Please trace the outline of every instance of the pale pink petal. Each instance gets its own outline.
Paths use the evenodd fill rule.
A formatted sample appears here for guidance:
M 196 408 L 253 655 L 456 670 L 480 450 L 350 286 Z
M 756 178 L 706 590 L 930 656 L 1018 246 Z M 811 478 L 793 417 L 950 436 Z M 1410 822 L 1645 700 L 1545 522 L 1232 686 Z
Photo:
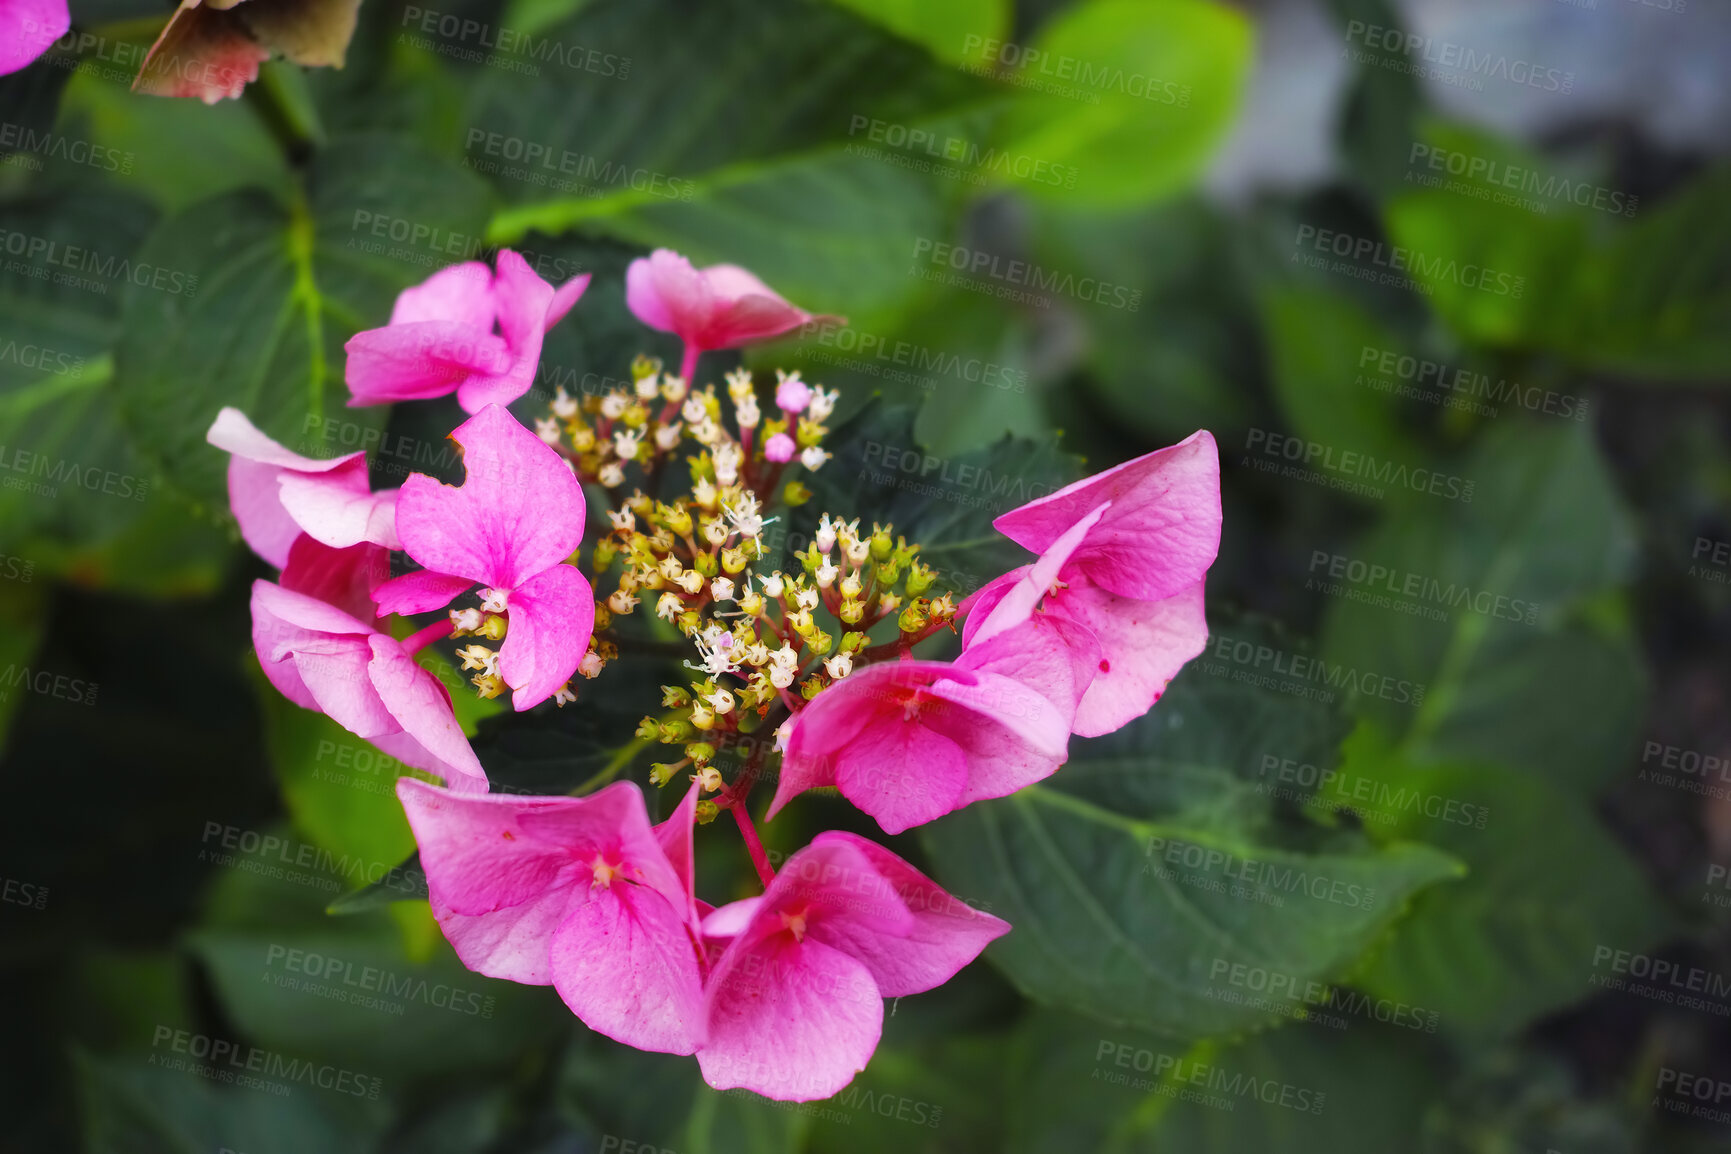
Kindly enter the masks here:
M 483 262 L 470 261 L 440 269 L 420 284 L 404 290 L 397 297 L 389 322 L 393 326 L 430 321 L 442 321 L 483 333 L 492 333 L 495 317 L 492 270 Z
M 409 778 L 399 778 L 396 789 L 417 841 L 433 910 L 463 964 L 478 973 L 528 984 L 551 984 L 550 942 L 573 900 L 572 887 L 590 885 L 593 871 L 561 847 L 529 836 L 520 826 L 521 817 L 544 809 L 582 804 L 590 799 L 458 794 Z
M 0 75 L 16 72 L 27 66 L 47 51 L 51 45 L 68 31 L 70 24 L 67 0 L 0 0 Z
M 742 936 L 721 956 L 708 989 L 708 1038 L 697 1054 L 704 1081 L 717 1090 L 739 1087 L 782 1101 L 803 1101 L 826 1098 L 840 1092 L 869 1061 L 882 1034 L 883 1002 L 867 968 L 855 959 L 808 936 L 802 943 L 786 930 L 757 940 Z
M 699 923 L 695 897 L 695 869 L 694 836 L 696 805 L 702 785 L 694 779 L 671 815 L 653 828 L 655 839 L 666 858 L 687 898 L 687 920 L 694 925 Z
M 488 331 L 449 321 L 420 321 L 361 331 L 344 345 L 347 356 L 345 377 L 351 392 L 350 406 L 366 406 L 405 400 L 429 399 L 452 393 L 473 377 L 509 372 L 514 361 L 506 341 Z
M 1074 732 L 1086 738 L 1112 732 L 1149 711 L 1186 662 L 1203 652 L 1208 636 L 1202 581 L 1158 602 L 1125 599 L 1084 581 L 1071 584 L 1052 604 L 1051 612 L 1084 625 L 1098 637 L 1101 650 L 1097 673 L 1082 698 L 1073 723 Z
M 576 900 L 552 938 L 550 955 L 555 988 L 576 1016 L 592 1029 L 636 1049 L 679 1054 L 692 1054 L 704 1039 L 705 1009 L 698 961 L 688 922 L 665 896 L 651 888 L 617 880 L 602 888 L 576 887 Z
M 411 615 L 445 607 L 456 597 L 471 588 L 474 582 L 468 578 L 439 573 L 429 570 L 418 570 L 383 582 L 374 589 L 373 596 L 381 614 Z
M 928 692 L 961 709 L 932 709 L 926 723 L 953 737 L 962 728 L 980 728 L 982 723 L 1005 730 L 1034 753 L 1061 761 L 1066 753 L 1070 730 L 1068 717 L 1046 695 L 1023 681 L 994 672 L 981 672 L 964 681 L 965 666 L 956 665 L 956 674 L 934 683 Z M 1042 645 L 1039 637 L 1009 638 L 1015 647 L 1031 654 Z
M 1055 713 L 1038 712 L 1032 719 L 1039 725 L 1026 739 L 1052 753 L 1065 744 L 1082 694 L 1098 673 L 1102 646 L 1089 628 L 1043 610 L 1030 615 L 1017 626 L 999 634 L 967 644 L 956 663 L 958 668 L 1004 676 L 1035 691 L 1053 706 Z M 1005 701 L 1004 707 L 1021 711 L 1020 696 Z M 1057 725 L 1063 725 L 1063 737 L 1058 736 Z
M 832 918 L 813 921 L 808 934 L 863 962 L 883 997 L 899 997 L 924 992 L 944 983 L 975 958 L 989 942 L 1010 930 L 1009 923 L 962 903 L 882 845 L 846 832 L 828 830 L 814 838 L 813 848 L 845 843 L 864 857 L 912 914 L 912 923 L 901 933 L 884 933 L 862 919 Z
M 716 908 L 702 918 L 701 927 L 703 937 L 707 939 L 730 940 L 745 932 L 750 927 L 765 899 L 761 896 L 741 899 Z
M 327 459 L 306 457 L 286 448 L 261 431 L 237 408 L 223 407 L 205 435 L 209 444 L 238 458 L 304 473 L 320 473 L 342 468 L 365 456 L 363 451 Z
M 588 647 L 594 622 L 594 590 L 574 566 L 560 564 L 544 570 L 511 590 L 508 597 L 508 631 L 500 651 L 499 673 L 514 690 L 513 707 L 519 713 L 549 698 L 574 675 Z
M 580 483 L 557 452 L 517 422 L 505 408 L 489 405 L 450 434 L 462 446 L 466 478 L 461 486 L 447 486 L 423 474 L 413 474 L 403 485 L 397 508 L 397 529 L 406 551 L 429 570 L 466 577 L 494 588 L 508 589 L 569 557 L 583 539 L 584 499 Z
M 370 491 L 367 487 L 365 462 L 355 461 L 356 469 L 313 476 L 283 471 L 278 478 L 281 505 L 297 525 L 314 538 L 336 549 L 369 542 L 391 549 L 401 548 L 395 529 L 396 490 Z M 360 479 L 357 487 L 350 476 Z
M 626 296 L 629 309 L 645 326 L 687 337 L 700 331 L 713 304 L 702 280 L 686 258 L 668 249 L 655 249 L 648 258 L 633 259 L 626 272 Z
M 398 725 L 447 768 L 439 771 L 453 789 L 474 789 L 484 792 L 487 786 L 486 775 L 454 715 L 449 695 L 437 678 L 416 663 L 398 641 L 379 633 L 371 636 L 372 659 L 367 669 L 370 681 Z
M 958 616 L 964 617 L 963 636 L 964 649 L 970 644 L 998 605 L 1004 600 L 1023 578 L 1032 566 L 1025 565 L 1010 571 L 991 581 L 965 598 L 958 607 Z
M 557 289 L 545 315 L 542 331 L 550 331 L 570 310 L 581 298 L 590 283 L 592 274 L 585 273 L 571 279 Z
M 329 459 L 309 458 L 289 450 L 260 431 L 237 409 L 224 407 L 207 432 L 207 442 L 232 455 L 228 471 L 229 502 L 243 538 L 258 555 L 280 569 L 286 564 L 290 547 L 306 527 L 299 524 L 283 500 L 279 481 L 286 476 L 300 476 L 310 487 L 326 486 L 337 500 L 364 496 L 370 491 L 363 451 Z
M 1053 587 L 1074 552 L 1110 509 L 1110 501 L 1102 503 L 1060 535 L 1033 564 L 1018 570 L 1020 577 L 1002 592 L 987 616 L 978 623 L 970 620 L 966 641 L 970 645 L 983 642 L 1004 631 L 1022 624 Z
M 293 645 L 292 658 L 304 684 L 320 710 L 345 729 L 359 737 L 369 738 L 403 729 L 387 705 L 375 690 L 368 675 L 373 653 L 367 636 L 324 634 L 278 643 Z
M 299 630 L 318 633 L 368 635 L 375 632 L 371 625 L 317 598 L 285 589 L 269 582 L 255 581 L 253 588 L 252 604 L 255 628 L 262 614 Z
M 1221 523 L 1218 452 L 1212 435 L 1202 430 L 1183 441 L 1085 479 L 996 518 L 994 526 L 1013 540 L 1034 552 L 1043 552 L 1105 500 L 1113 506 L 1072 555 L 1070 566 L 1109 591 L 1143 600 L 1155 600 L 1172 595 L 1200 580 L 1217 555 Z

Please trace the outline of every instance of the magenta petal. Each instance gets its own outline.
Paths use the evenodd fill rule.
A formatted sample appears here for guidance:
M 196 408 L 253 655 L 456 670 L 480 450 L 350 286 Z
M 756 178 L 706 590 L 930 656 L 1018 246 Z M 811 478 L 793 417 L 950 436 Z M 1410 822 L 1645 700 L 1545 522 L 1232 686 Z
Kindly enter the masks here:
M 1194 585 L 1160 601 L 1139 601 L 1121 597 L 1082 581 L 1071 585 L 1053 604 L 1052 613 L 1082 624 L 1098 636 L 1101 649 L 1099 671 L 1080 701 L 1073 724 L 1075 734 L 1090 737 L 1112 732 L 1149 711 L 1184 664 L 1205 650 L 1208 634 L 1201 580 Z
M 592 274 L 584 273 L 568 281 L 557 289 L 545 315 L 543 331 L 550 331 L 570 310 L 580 300 L 591 281 Z
M 749 936 L 737 939 L 718 963 L 708 990 L 708 1038 L 697 1056 L 705 1081 L 717 1090 L 739 1087 L 779 1100 L 804 1101 L 829 1097 L 840 1091 L 868 1064 L 881 1035 L 883 1012 L 881 997 L 866 966 L 843 953 L 809 937 L 801 943 L 786 931 L 753 941 Z
M 720 940 L 730 940 L 746 932 L 753 922 L 765 899 L 761 896 L 742 899 L 716 908 L 703 917 L 701 924 L 702 936 L 707 939 Z
M 279 481 L 292 476 L 314 490 L 328 492 L 332 500 L 367 499 L 370 490 L 363 451 L 329 459 L 309 458 L 289 450 L 259 431 L 238 409 L 224 407 L 207 432 L 207 442 L 231 455 L 228 482 L 231 508 L 244 539 L 257 554 L 280 569 L 285 565 L 290 547 L 304 529 L 284 502 Z
M 1022 546 L 1042 553 L 1105 500 L 1113 505 L 1073 555 L 1070 564 L 1102 587 L 1123 596 L 1152 601 L 1171 595 L 1199 581 L 1217 555 L 1221 523 L 1218 450 L 1210 433 L 1201 430 L 1179 444 L 1146 455 L 1076 483 L 996 518 L 994 526 Z
M 373 600 L 373 591 L 389 575 L 389 550 L 377 545 L 363 544 L 341 549 L 334 549 L 303 533 L 292 545 L 279 581 L 281 588 L 326 602 L 365 625 L 376 626 L 378 610 Z
M 810 935 L 863 962 L 883 997 L 899 997 L 924 992 L 946 982 L 973 959 L 993 940 L 1011 929 L 1007 922 L 965 905 L 882 845 L 843 831 L 827 831 L 814 838 L 813 848 L 845 844 L 864 857 L 911 913 L 913 922 L 900 933 L 883 933 L 860 919 L 835 918 L 812 922 Z
M 379 633 L 370 637 L 372 656 L 368 669 L 369 679 L 401 730 L 409 734 L 444 765 L 441 773 L 450 788 L 487 790 L 486 774 L 455 718 L 448 693 L 430 672 L 420 667 L 397 641 Z
M 618 880 L 603 888 L 576 887 L 576 900 L 550 942 L 554 986 L 576 1016 L 592 1029 L 636 1049 L 680 1054 L 692 1054 L 703 1041 L 705 1013 L 699 966 L 688 923 L 663 895 L 649 888 Z
M 281 504 L 297 526 L 316 539 L 334 548 L 345 548 L 367 541 L 391 549 L 401 548 L 395 531 L 396 490 L 369 491 L 365 461 L 355 460 L 354 468 L 318 475 L 283 472 L 278 481 Z
M 1100 504 L 1060 535 L 1033 564 L 1018 570 L 1019 579 L 1003 591 L 985 619 L 977 624 L 970 622 L 966 643 L 976 644 L 1025 622 L 1056 582 L 1072 555 L 1111 508 L 1111 501 Z
M 351 392 L 350 406 L 367 406 L 403 400 L 429 399 L 449 394 L 472 377 L 509 372 L 513 361 L 506 341 L 487 330 L 447 321 L 420 321 L 357 332 L 345 345 L 347 356 L 345 376 Z
M 493 274 L 486 264 L 478 261 L 469 261 L 438 270 L 419 285 L 403 290 L 397 298 L 389 322 L 392 326 L 431 321 L 442 321 L 488 334 L 494 326 Z
M 1042 727 L 1031 739 L 1050 752 L 1066 744 L 1078 702 L 1099 671 L 1101 644 L 1088 628 L 1045 611 L 1032 614 L 1012 629 L 967 645 L 956 664 L 960 668 L 1001 675 L 1030 688 L 1051 703 L 1056 713 L 1048 718 L 1042 710 L 1037 719 Z M 1057 737 L 1057 725 L 1063 725 L 1064 737 Z
M 855 740 L 865 728 L 876 723 L 885 706 L 888 694 L 901 671 L 896 664 L 884 663 L 864 668 L 814 698 L 797 716 L 792 727 L 777 783 L 777 791 L 765 816 L 772 819 L 789 800 L 808 789 L 836 784 L 836 752 Z M 933 663 L 927 680 L 947 668 Z
M 965 617 L 963 632 L 964 649 L 969 645 L 995 609 L 1017 585 L 1031 567 L 1025 565 L 1001 575 L 966 597 L 958 608 L 958 616 Z
M 3 0 L 0 4 L 0 76 L 21 70 L 45 53 L 70 27 L 69 9 L 65 0 Z
M 526 836 L 519 824 L 523 815 L 554 807 L 580 805 L 588 799 L 456 794 L 410 778 L 399 778 L 396 789 L 417 841 L 434 912 L 463 964 L 478 973 L 529 984 L 551 984 L 550 943 L 572 900 L 572 886 L 589 886 L 592 874 L 561 847 Z
M 554 565 L 512 589 L 506 602 L 509 613 L 508 631 L 500 651 L 499 673 L 514 690 L 513 707 L 519 713 L 549 698 L 574 675 L 588 647 L 594 622 L 594 595 L 589 583 L 574 566 Z
M 444 485 L 421 473 L 410 476 L 402 487 L 397 510 L 397 529 L 407 552 L 429 570 L 471 578 L 493 588 L 512 589 L 529 577 L 565 560 L 582 541 L 584 502 L 581 485 L 558 453 L 521 425 L 502 407 L 489 405 L 450 434 L 462 446 L 466 478 L 461 486 Z
M 471 579 L 425 570 L 419 570 L 385 581 L 377 586 L 373 594 L 381 613 L 411 615 L 445 607 L 456 597 L 469 589 L 474 583 Z
M 667 249 L 655 249 L 649 257 L 633 260 L 626 270 L 626 295 L 628 308 L 643 324 L 661 331 L 674 332 L 688 339 L 699 331 L 707 315 L 711 302 L 701 279 L 686 258 Z
M 679 804 L 667 819 L 653 827 L 654 836 L 686 896 L 687 918 L 695 926 L 699 921 L 695 898 L 695 870 L 694 837 L 696 804 L 701 790 L 701 784 L 694 780 Z
M 886 714 L 837 754 L 835 781 L 843 795 L 858 808 L 875 818 L 887 833 L 895 834 L 933 820 L 957 808 L 968 779 L 969 767 L 960 745 L 916 720 Z

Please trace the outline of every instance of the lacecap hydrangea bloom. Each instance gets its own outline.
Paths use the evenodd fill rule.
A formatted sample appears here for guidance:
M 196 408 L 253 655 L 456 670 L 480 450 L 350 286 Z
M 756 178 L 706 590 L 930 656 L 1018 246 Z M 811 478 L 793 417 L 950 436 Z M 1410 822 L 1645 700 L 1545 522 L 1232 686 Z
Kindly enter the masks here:
M 750 814 L 755 787 L 775 777 L 766 820 L 813 787 L 832 787 L 891 834 L 914 828 L 979 800 L 1005 796 L 1060 770 L 1073 735 L 1103 735 L 1144 714 L 1206 640 L 1202 590 L 1221 537 L 1218 452 L 1205 431 L 999 516 L 995 528 L 1028 551 L 1030 560 L 973 592 L 943 588 L 916 541 L 838 509 L 824 510 L 800 549 L 780 559 L 769 526 L 812 497 L 802 477 L 825 467 L 838 393 L 784 371 L 762 383 L 744 369 L 698 384 L 702 354 L 774 337 L 814 318 L 734 265 L 700 269 L 665 249 L 631 264 L 626 302 L 641 321 L 685 342 L 679 374 L 639 356 L 629 386 L 579 398 L 560 390 L 527 428 L 508 409 L 534 382 L 543 334 L 580 299 L 587 277 L 554 289 L 507 249 L 494 262 L 454 265 L 401 294 L 389 323 L 350 340 L 347 374 L 354 405 L 455 395 L 469 416 L 452 432 L 465 474 L 457 485 L 414 473 L 396 490 L 371 490 L 362 455 L 311 460 L 274 443 L 233 409 L 218 413 L 209 440 L 231 454 L 229 496 L 243 538 L 279 575 L 253 589 L 255 649 L 276 688 L 443 784 L 407 775 L 398 782 L 438 922 L 462 963 L 484 976 L 551 987 L 586 1026 L 639 1049 L 694 1055 L 708 1084 L 797 1101 L 833 1096 L 869 1063 L 882 1031 L 883 1001 L 940 986 L 1011 926 L 958 900 L 882 845 L 848 832 L 824 831 L 774 869 Z M 668 749 L 640 781 L 614 780 L 632 759 L 620 758 L 579 796 L 497 795 L 461 729 L 446 687 L 417 662 L 428 645 L 449 646 L 483 699 L 510 691 L 514 710 L 585 706 L 582 688 L 633 644 L 665 645 L 685 646 L 684 671 L 622 741 Z M 755 868 L 762 892 L 713 906 L 696 892 L 693 829 L 728 814 Z M 959 632 L 962 648 L 952 661 L 926 655 L 922 642 Z M 658 824 L 646 792 L 684 785 Z

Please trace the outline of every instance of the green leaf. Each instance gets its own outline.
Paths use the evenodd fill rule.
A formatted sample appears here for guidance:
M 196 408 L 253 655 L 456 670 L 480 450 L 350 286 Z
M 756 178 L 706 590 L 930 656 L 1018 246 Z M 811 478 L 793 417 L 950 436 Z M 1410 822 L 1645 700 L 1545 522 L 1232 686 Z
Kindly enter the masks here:
M 856 414 L 834 429 L 824 445 L 835 457 L 806 480 L 814 497 L 792 513 L 786 543 L 796 549 L 805 547 L 822 513 L 860 518 L 863 525 L 882 522 L 921 547 L 921 560 L 939 571 L 942 583 L 955 590 L 968 593 L 1004 571 L 1031 560 L 1028 553 L 993 529 L 990 522 L 1000 514 L 1063 487 L 1080 476 L 1075 458 L 1061 449 L 1057 436 L 1036 440 L 1007 436 L 988 448 L 947 456 L 929 453 L 913 434 L 917 413 L 911 406 L 890 405 L 874 397 Z
M 1404 352 L 1404 341 L 1350 299 L 1309 288 L 1270 287 L 1264 292 L 1263 309 L 1273 385 L 1289 420 L 1300 436 L 1345 450 L 1358 450 L 1386 460 L 1400 461 L 1414 468 L 1429 464 L 1427 451 L 1400 425 L 1392 396 L 1367 386 L 1359 367 L 1365 349 Z
M 1171 193 L 1195 178 L 1225 135 L 1236 113 L 1253 56 L 1250 21 L 1238 10 L 1206 0 L 1087 0 L 1064 11 L 1041 29 L 1030 50 L 1009 44 L 1010 60 L 1020 65 L 1005 78 L 1023 90 L 1002 124 L 1000 142 L 1005 151 L 1076 170 L 1074 183 L 1042 181 L 1032 168 L 1022 187 L 1039 197 L 1093 206 L 1125 206 Z M 989 71 L 1005 58 L 976 51 L 972 66 Z
M 743 1090 L 719 1092 L 703 1087 L 697 1091 L 680 1148 L 696 1154 L 796 1154 L 801 1148 L 808 1125 L 804 1107 L 799 1104 L 769 1100 Z
M 1345 767 L 1363 777 L 1475 807 L 1485 825 L 1433 821 L 1417 810 L 1397 810 L 1392 836 L 1422 836 L 1464 859 L 1471 870 L 1465 883 L 1421 894 L 1401 930 L 1358 979 L 1370 993 L 1436 1009 L 1443 1030 L 1478 1039 L 1514 1035 L 1536 1018 L 1592 993 L 1594 949 L 1607 945 L 1636 952 L 1655 945 L 1674 929 L 1634 860 L 1603 827 L 1584 801 L 1548 781 L 1495 768 L 1459 767 L 1418 768 L 1368 757 Z
M 509 70 L 496 70 L 478 86 L 477 111 L 465 140 L 467 161 L 517 204 L 496 217 L 489 238 L 511 244 L 533 230 L 555 235 L 577 226 L 641 244 L 674 246 L 701 263 L 729 260 L 747 264 L 776 289 L 807 308 L 881 314 L 919 284 L 907 274 L 915 239 L 946 236 L 961 191 L 926 175 L 843 149 L 872 120 L 915 127 L 1003 98 L 991 86 L 938 65 L 924 52 L 832 5 L 786 0 L 717 2 L 693 8 L 665 1 L 602 0 L 546 33 L 560 44 L 602 45 L 630 61 L 629 79 L 584 73 L 559 86 Z M 665 36 L 670 24 L 682 28 L 676 41 Z M 771 60 L 777 82 L 760 75 Z
M 952 63 L 962 63 L 968 60 L 970 46 L 985 40 L 1003 40 L 1010 26 L 1013 6 L 1005 0 L 832 0 L 858 15 L 926 48 L 937 58 Z
M 142 1059 L 94 1058 L 80 1053 L 73 1056 L 84 1128 L 83 1154 L 181 1154 L 193 1151 L 242 1150 L 249 1154 L 301 1154 L 313 1150 L 335 1154 L 366 1154 L 385 1126 L 381 1111 L 343 1101 L 335 1094 L 294 1086 L 287 1095 L 216 1083 L 189 1069 L 198 1064 L 190 1055 L 163 1048 Z M 188 1069 L 168 1068 L 172 1061 L 183 1061 Z
M 1075 743 L 1071 760 L 1052 780 L 1001 800 L 977 803 L 931 826 L 924 840 L 943 882 L 959 896 L 1008 920 L 1014 929 L 986 954 L 1031 998 L 1118 1024 L 1188 1039 L 1246 1029 L 1294 1011 L 1305 985 L 1339 976 L 1390 927 L 1414 892 L 1459 872 L 1454 860 L 1426 846 L 1401 843 L 1374 849 L 1358 838 L 1325 837 L 1315 826 L 1277 826 L 1249 779 L 1267 750 L 1292 750 L 1303 758 L 1333 751 L 1314 717 L 1272 699 L 1260 710 L 1242 707 L 1260 692 L 1229 681 L 1230 692 L 1161 702 L 1150 715 L 1103 741 Z M 1238 964 L 1288 975 L 1294 996 L 1252 1006 L 1220 979 Z
M 1432 501 L 1399 513 L 1343 553 L 1313 552 L 1307 586 L 1335 599 L 1325 625 L 1323 651 L 1331 660 L 1426 686 L 1419 709 L 1368 696 L 1357 699 L 1359 711 L 1391 735 L 1409 761 L 1484 760 L 1535 772 L 1572 789 L 1591 791 L 1619 770 L 1638 737 L 1644 688 L 1641 663 L 1625 628 L 1584 619 L 1581 606 L 1619 582 L 1633 556 L 1633 528 L 1585 426 L 1575 422 L 1540 424 L 1506 422 L 1488 433 L 1458 472 L 1476 485 L 1471 503 Z
M 196 293 L 175 296 L 134 287 L 127 297 L 116 367 L 116 391 L 142 451 L 183 491 L 219 507 L 224 502 L 224 456 L 204 443 L 204 433 L 222 405 L 238 406 L 264 431 L 291 447 L 301 447 L 327 417 L 369 429 L 382 424 L 383 412 L 347 410 L 341 345 L 355 332 L 387 321 L 396 292 L 425 276 L 425 269 L 376 250 L 366 224 L 377 219 L 401 220 L 446 235 L 478 236 L 488 203 L 485 189 L 471 176 L 391 138 L 348 137 L 319 153 L 311 164 L 304 196 L 287 208 L 257 194 L 237 194 L 209 202 L 165 221 L 144 245 L 139 258 L 196 275 Z
M 283 190 L 292 184 L 289 166 L 254 100 L 228 100 L 212 106 L 188 99 L 146 99 L 89 66 L 74 76 L 61 100 L 60 128 L 88 138 L 93 145 L 109 151 L 115 166 L 107 168 L 165 212 L 175 212 L 212 197 L 244 188 Z

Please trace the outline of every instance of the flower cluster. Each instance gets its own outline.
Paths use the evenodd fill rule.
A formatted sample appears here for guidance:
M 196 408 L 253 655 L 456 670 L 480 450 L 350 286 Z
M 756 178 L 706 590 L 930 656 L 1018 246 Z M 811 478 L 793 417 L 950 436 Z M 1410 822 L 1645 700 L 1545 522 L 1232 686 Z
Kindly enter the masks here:
M 1086 479 L 998 518 L 994 526 L 1033 557 L 960 602 L 896 528 L 822 509 L 801 549 L 784 556 L 769 527 L 812 499 L 802 475 L 823 468 L 838 394 L 784 372 L 762 390 L 745 370 L 699 385 L 701 354 L 777 335 L 813 319 L 737 267 L 702 269 L 662 249 L 628 269 L 627 303 L 640 320 L 685 342 L 678 376 L 639 356 L 629 386 L 577 400 L 561 391 L 529 430 L 507 409 L 534 381 L 543 335 L 579 301 L 588 278 L 554 288 L 511 252 L 446 269 L 401 294 L 388 324 L 349 341 L 347 374 L 354 405 L 454 395 L 470 416 L 450 434 L 462 451 L 462 485 L 413 473 L 399 490 L 372 492 L 363 455 L 312 461 L 275 444 L 235 410 L 219 413 L 208 439 L 230 453 L 230 499 L 243 537 L 280 575 L 254 584 L 254 639 L 261 665 L 279 691 L 444 782 L 399 781 L 438 921 L 464 964 L 485 975 L 552 986 L 588 1026 L 635 1047 L 696 1056 L 709 1084 L 800 1100 L 835 1094 L 869 1061 L 882 1028 L 882 1001 L 939 986 L 1010 926 L 959 902 L 876 842 L 831 830 L 773 870 L 746 807 L 759 778 L 779 772 L 769 818 L 811 787 L 831 787 L 893 834 L 1043 779 L 1066 761 L 1071 735 L 1102 735 L 1145 713 L 1207 638 L 1201 591 L 1221 533 L 1217 451 L 1206 433 Z M 515 710 L 579 701 L 573 678 L 598 678 L 625 646 L 682 652 L 685 673 L 637 727 L 636 743 L 672 746 L 676 758 L 653 765 L 651 784 L 687 783 L 671 819 L 652 826 L 640 785 L 619 781 L 581 797 L 493 796 L 443 686 L 414 660 L 420 648 L 449 639 L 482 698 L 510 693 Z M 764 886 L 762 895 L 712 908 L 694 893 L 693 827 L 730 813 Z M 961 627 L 954 661 L 915 655 L 922 642 Z M 586 539 L 585 486 L 606 502 L 606 523 Z

